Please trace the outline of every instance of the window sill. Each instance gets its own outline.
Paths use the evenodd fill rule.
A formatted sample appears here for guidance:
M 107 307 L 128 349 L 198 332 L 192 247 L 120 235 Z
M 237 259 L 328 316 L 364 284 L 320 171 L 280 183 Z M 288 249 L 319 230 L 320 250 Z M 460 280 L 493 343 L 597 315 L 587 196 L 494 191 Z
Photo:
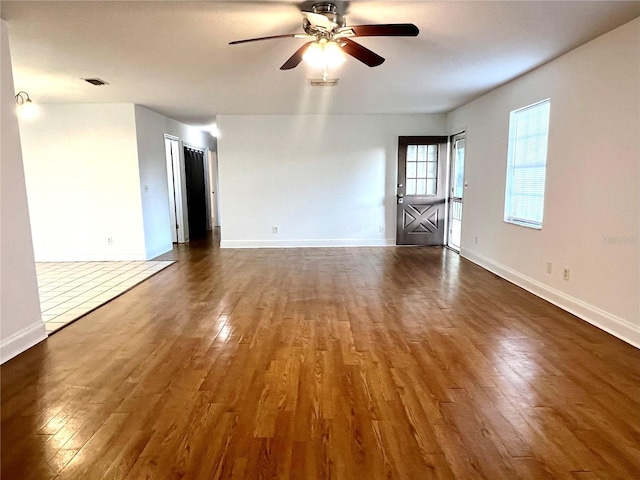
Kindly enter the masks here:
M 506 218 L 505 217 L 504 222 L 536 230 L 541 230 L 542 226 L 541 224 L 534 223 L 513 219 Z

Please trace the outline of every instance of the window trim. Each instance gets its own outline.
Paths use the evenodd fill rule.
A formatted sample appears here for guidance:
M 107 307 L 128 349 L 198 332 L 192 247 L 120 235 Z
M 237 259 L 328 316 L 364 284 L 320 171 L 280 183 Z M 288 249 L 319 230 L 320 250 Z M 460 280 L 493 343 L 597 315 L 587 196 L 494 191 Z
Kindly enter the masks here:
M 538 230 L 542 229 L 542 224 L 544 216 L 544 203 L 546 188 L 546 171 L 548 152 L 549 124 L 550 120 L 550 98 L 542 100 L 510 112 L 508 142 L 507 165 L 505 181 L 504 222 Z M 537 167 L 544 166 L 544 180 L 542 188 L 542 209 L 540 221 L 524 218 L 515 217 L 512 213 L 513 209 L 512 205 L 513 199 L 511 192 L 513 185 L 513 180 L 515 169 L 514 163 L 516 146 L 516 138 L 517 132 L 516 123 L 518 115 L 523 112 L 543 105 L 548 104 L 549 109 L 545 142 L 544 161 L 537 164 Z

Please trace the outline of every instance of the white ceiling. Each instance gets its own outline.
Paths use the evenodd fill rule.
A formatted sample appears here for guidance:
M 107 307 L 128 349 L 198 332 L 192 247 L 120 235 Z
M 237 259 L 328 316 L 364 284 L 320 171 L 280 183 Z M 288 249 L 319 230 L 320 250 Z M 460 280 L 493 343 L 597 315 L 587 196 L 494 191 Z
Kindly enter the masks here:
M 387 59 L 380 67 L 370 68 L 351 58 L 331 74 L 341 79 L 338 87 L 309 87 L 308 80 L 322 75 L 303 64 L 293 70 L 282 71 L 278 69 L 305 40 L 281 39 L 231 46 L 227 43 L 233 40 L 301 31 L 300 5 L 308 8 L 312 2 L 271 1 L 210 1 L 206 2 L 168 1 L 43 1 L 1 1 L 2 17 L 8 21 L 16 90 L 26 90 L 36 102 L 123 102 L 140 104 L 189 124 L 207 124 L 218 114 L 369 113 L 425 113 L 446 112 L 640 15 L 640 2 L 596 1 L 408 1 L 364 1 L 336 2 L 350 25 L 413 22 L 421 29 L 418 38 L 365 38 L 355 39 Z M 111 85 L 96 88 L 79 79 L 97 76 Z

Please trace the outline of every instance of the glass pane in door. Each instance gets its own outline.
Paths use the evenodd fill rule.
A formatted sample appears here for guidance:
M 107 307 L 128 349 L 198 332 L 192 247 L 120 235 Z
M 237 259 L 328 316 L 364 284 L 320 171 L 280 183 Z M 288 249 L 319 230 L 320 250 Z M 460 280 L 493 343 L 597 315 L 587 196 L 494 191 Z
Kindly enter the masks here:
M 455 142 L 454 151 L 454 167 L 453 185 L 454 189 L 453 193 L 453 197 L 462 198 L 463 194 L 464 174 L 464 165 L 465 143 L 465 139 L 460 139 Z

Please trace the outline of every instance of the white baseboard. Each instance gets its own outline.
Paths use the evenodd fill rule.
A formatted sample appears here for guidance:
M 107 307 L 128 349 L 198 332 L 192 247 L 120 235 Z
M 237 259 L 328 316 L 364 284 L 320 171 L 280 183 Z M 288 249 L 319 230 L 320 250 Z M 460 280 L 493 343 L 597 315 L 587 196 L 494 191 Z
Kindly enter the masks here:
M 301 248 L 324 247 L 361 247 L 384 246 L 395 246 L 395 239 L 323 239 L 311 240 L 299 239 L 297 240 L 221 240 L 220 248 Z
M 102 253 L 92 254 L 68 254 L 60 255 L 56 254 L 50 255 L 44 254 L 36 256 L 35 261 L 38 262 L 71 262 L 110 261 L 146 261 L 147 257 L 146 252 L 140 253 L 122 253 L 106 254 Z
M 640 348 L 640 328 L 626 320 L 596 307 L 524 275 L 477 253 L 466 249 L 460 252 L 463 257 L 539 297 L 630 344 L 636 348 Z
M 172 250 L 173 248 L 173 244 L 169 244 L 167 247 L 165 244 L 165 246 L 152 250 L 146 254 L 146 260 L 151 260 L 159 256 Z
M 2 364 L 47 338 L 46 330 L 43 322 L 39 320 L 37 323 L 17 333 L 6 339 L 3 339 L 0 345 L 0 364 Z

